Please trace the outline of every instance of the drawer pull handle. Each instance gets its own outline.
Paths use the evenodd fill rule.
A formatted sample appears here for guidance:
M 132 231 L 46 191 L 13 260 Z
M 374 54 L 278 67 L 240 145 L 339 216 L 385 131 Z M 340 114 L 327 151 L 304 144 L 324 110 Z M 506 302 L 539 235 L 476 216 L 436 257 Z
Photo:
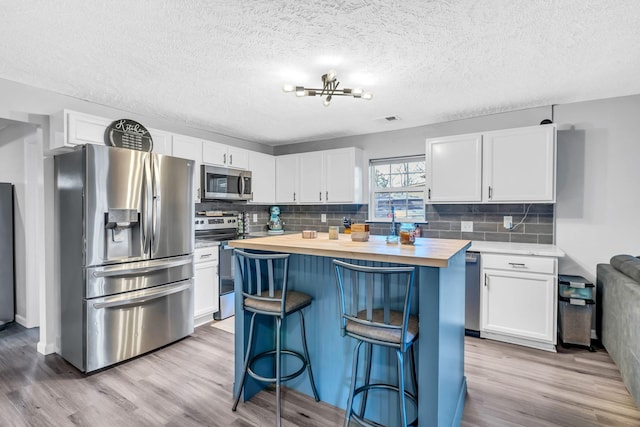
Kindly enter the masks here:
M 509 265 L 516 268 L 526 268 L 526 264 L 524 263 L 516 263 L 510 262 Z
M 209 253 L 207 254 L 202 254 L 200 257 L 200 259 L 207 258 L 211 257 L 213 254 Z

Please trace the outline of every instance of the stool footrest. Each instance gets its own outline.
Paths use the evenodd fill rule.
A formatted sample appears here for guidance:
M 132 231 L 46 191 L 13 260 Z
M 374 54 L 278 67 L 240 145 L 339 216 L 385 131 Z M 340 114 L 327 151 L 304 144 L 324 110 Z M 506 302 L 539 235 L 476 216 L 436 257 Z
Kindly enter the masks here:
M 391 384 L 381 383 L 375 383 L 366 385 L 356 388 L 353 394 L 354 398 L 361 393 L 374 389 L 382 389 L 397 392 L 399 393 L 399 387 Z M 351 418 L 359 424 L 366 427 L 384 427 L 384 426 L 375 422 L 359 416 L 357 412 L 352 408 L 349 408 L 351 413 Z M 414 402 L 417 410 L 417 399 L 415 395 L 405 389 L 404 393 L 405 397 L 413 402 Z M 408 424 L 408 426 L 418 426 L 417 418 Z
M 258 374 L 253 370 L 253 365 L 259 360 L 267 357 L 276 355 L 276 350 L 269 350 L 255 355 L 251 360 L 248 367 L 247 372 L 251 377 L 259 381 L 270 383 L 276 383 L 276 377 L 265 377 Z M 283 350 L 280 351 L 281 355 L 297 357 L 302 362 L 302 366 L 298 370 L 291 374 L 287 375 L 281 375 L 280 381 L 283 382 L 293 379 L 301 375 L 306 370 L 307 364 L 304 356 L 300 353 L 290 350 Z

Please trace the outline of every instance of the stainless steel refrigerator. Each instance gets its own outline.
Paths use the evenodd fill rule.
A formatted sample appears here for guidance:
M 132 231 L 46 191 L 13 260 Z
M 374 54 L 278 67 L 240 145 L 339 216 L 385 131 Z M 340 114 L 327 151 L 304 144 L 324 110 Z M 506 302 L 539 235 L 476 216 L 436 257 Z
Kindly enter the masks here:
M 192 180 L 193 161 L 133 150 L 88 144 L 72 152 L 55 156 L 55 169 L 59 226 L 61 294 L 61 356 L 82 371 L 90 372 L 150 351 L 193 333 L 193 244 L 194 240 Z
M 0 329 L 4 328 L 6 324 L 14 321 L 15 307 L 15 298 L 14 259 L 14 240 L 13 217 L 13 188 L 12 184 L 6 183 L 0 183 Z

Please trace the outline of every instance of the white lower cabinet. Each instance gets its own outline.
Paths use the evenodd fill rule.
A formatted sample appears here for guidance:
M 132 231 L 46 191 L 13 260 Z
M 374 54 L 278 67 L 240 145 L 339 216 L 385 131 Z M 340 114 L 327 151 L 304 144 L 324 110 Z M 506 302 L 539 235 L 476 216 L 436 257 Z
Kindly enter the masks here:
M 213 320 L 213 314 L 219 310 L 218 279 L 218 246 L 199 248 L 194 251 L 194 267 L 195 271 L 194 290 L 194 325 L 197 326 Z
M 480 334 L 482 338 L 488 338 L 555 352 L 556 338 L 557 276 L 557 259 L 548 257 L 510 255 L 482 254 L 482 263 L 483 281 L 481 285 L 481 317 Z

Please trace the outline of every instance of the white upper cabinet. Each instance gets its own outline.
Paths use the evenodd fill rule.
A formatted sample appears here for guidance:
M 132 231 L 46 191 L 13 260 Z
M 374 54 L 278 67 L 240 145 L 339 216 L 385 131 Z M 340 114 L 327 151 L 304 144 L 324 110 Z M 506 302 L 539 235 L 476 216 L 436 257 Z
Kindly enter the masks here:
M 298 201 L 304 203 L 323 203 L 323 192 L 325 185 L 325 168 L 323 162 L 323 152 L 311 152 L 307 153 L 299 154 L 299 168 L 300 172 L 299 177 L 300 196 Z
M 361 149 L 352 147 L 342 149 L 328 150 L 324 152 L 325 186 L 325 191 L 323 195 L 324 201 L 328 203 L 362 203 L 363 193 L 363 154 Z
M 483 191 L 486 200 L 492 202 L 555 202 L 556 142 L 556 125 L 546 125 L 483 133 L 484 155 Z
M 302 203 L 313 204 L 336 203 L 362 203 L 363 161 L 362 150 L 354 147 L 341 149 L 329 150 L 281 156 L 276 156 L 276 202 L 281 203 Z
M 249 151 L 238 147 L 228 146 L 228 162 L 227 166 L 234 168 L 243 169 L 248 169 L 249 157 Z
M 257 152 L 249 151 L 248 160 L 248 167 L 252 174 L 252 203 L 273 204 L 277 198 L 275 196 L 276 192 L 275 184 L 276 180 L 276 158 L 270 155 Z
M 200 202 L 201 189 L 201 178 L 202 148 L 202 140 L 186 136 L 178 135 L 174 135 L 172 145 L 172 156 L 193 160 L 195 163 L 193 181 L 194 200 L 196 204 Z
M 291 155 L 276 156 L 276 203 L 294 203 L 299 201 L 298 179 L 299 167 L 299 157 L 296 153 Z
M 203 141 L 203 146 L 202 159 L 204 164 L 228 167 L 239 169 L 248 169 L 248 150 L 230 146 L 210 141 Z
M 105 130 L 113 120 L 109 119 L 68 110 L 64 110 L 50 117 L 50 148 L 53 150 L 63 148 L 71 148 L 77 145 L 81 145 L 89 143 L 93 144 L 104 145 Z
M 168 155 L 172 155 L 172 134 L 170 133 L 153 129 L 148 129 L 150 134 L 153 141 L 153 152 L 157 154 Z
M 204 164 L 216 165 L 221 166 L 227 166 L 227 158 L 228 146 L 214 142 L 208 141 L 203 141 L 202 154 L 202 159 Z
M 427 177 L 427 202 L 444 202 L 448 203 L 461 202 L 482 202 L 482 134 L 467 134 L 440 138 L 428 139 L 426 143 Z
M 426 140 L 427 178 L 427 198 L 430 203 L 503 203 L 555 202 L 556 150 L 556 125 L 544 125 L 430 139 Z

